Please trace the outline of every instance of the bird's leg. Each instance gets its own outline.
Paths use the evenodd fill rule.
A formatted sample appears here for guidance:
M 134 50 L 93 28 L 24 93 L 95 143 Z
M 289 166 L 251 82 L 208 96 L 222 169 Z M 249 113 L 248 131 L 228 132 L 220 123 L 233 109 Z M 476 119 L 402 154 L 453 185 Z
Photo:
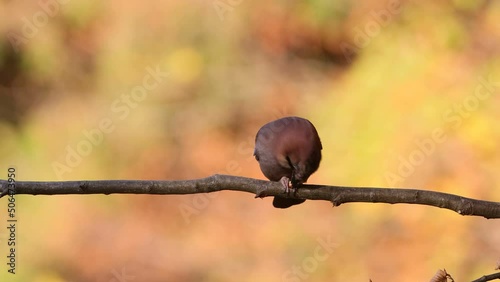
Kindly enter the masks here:
M 298 188 L 298 186 L 299 186 L 295 177 L 295 174 L 296 168 L 294 165 L 294 169 L 292 171 L 290 183 L 290 187 L 292 191 L 293 189 L 293 195 L 296 196 Z M 288 194 L 289 196 L 289 193 Z
M 280 181 L 284 187 L 285 189 L 285 193 L 288 195 L 290 192 L 290 179 L 288 177 L 284 176 L 280 179 Z

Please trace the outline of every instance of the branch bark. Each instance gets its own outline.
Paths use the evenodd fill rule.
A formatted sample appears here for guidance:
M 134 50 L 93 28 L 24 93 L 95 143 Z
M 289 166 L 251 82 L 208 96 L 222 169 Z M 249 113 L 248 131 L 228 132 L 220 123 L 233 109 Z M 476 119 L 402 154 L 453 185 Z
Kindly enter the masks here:
M 482 276 L 481 278 L 471 281 L 474 282 L 484 282 L 493 280 L 498 279 L 500 279 L 500 272 L 498 273 L 496 273 L 488 275 Z
M 226 190 L 254 193 L 256 197 L 285 196 L 283 186 L 278 182 L 273 182 L 249 178 L 217 174 L 206 178 L 190 180 L 163 181 L 141 180 L 116 180 L 40 182 L 28 181 L 18 181 L 10 184 L 5 180 L 0 180 L 0 197 L 10 194 L 49 195 L 78 194 L 153 194 L 162 195 L 208 193 Z M 385 203 L 392 204 L 401 203 L 425 205 L 448 209 L 456 212 L 461 215 L 480 216 L 487 218 L 500 218 L 500 203 L 467 198 L 456 195 L 432 191 L 412 189 L 383 188 L 369 187 L 354 187 L 319 185 L 304 185 L 298 189 L 296 194 L 291 193 L 288 197 L 312 200 L 324 200 L 332 202 L 334 206 L 354 202 Z

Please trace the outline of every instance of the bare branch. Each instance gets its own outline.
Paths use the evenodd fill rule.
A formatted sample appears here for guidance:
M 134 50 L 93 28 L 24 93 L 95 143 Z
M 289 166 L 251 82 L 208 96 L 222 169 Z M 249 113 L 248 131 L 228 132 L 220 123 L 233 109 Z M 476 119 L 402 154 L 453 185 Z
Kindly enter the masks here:
M 276 196 L 285 196 L 283 187 L 280 183 L 248 178 L 226 175 L 213 175 L 206 178 L 192 180 L 162 181 L 132 180 L 113 180 L 46 182 L 15 181 L 15 191 L 8 191 L 8 182 L 0 179 L 0 196 L 13 192 L 17 194 L 44 195 L 80 194 L 159 194 L 163 195 L 170 194 L 184 194 L 207 193 L 225 190 L 248 192 L 255 194 L 259 197 Z M 298 189 L 297 194 L 288 197 L 312 200 L 324 200 L 332 202 L 335 207 L 345 203 L 357 202 L 386 203 L 393 204 L 400 203 L 425 205 L 448 209 L 463 215 L 480 216 L 487 218 L 500 218 L 500 203 L 472 199 L 450 194 L 438 192 L 413 189 L 380 188 L 372 187 L 353 187 L 318 185 L 304 185 Z
M 472 281 L 473 282 L 484 282 L 493 280 L 498 279 L 500 279 L 500 272 L 498 273 L 496 273 L 488 275 L 482 276 L 482 277 Z

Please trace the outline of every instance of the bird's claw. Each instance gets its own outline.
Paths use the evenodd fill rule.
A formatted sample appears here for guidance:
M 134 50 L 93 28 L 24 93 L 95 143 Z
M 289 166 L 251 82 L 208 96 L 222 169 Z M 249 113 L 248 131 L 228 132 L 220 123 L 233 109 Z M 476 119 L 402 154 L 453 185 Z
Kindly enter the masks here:
M 293 195 L 295 196 L 298 190 L 293 187 L 291 182 L 289 178 L 285 176 L 283 176 L 280 180 L 280 181 L 285 189 L 285 193 L 289 196 L 291 191 L 293 190 Z
M 290 187 L 291 183 L 289 178 L 285 176 L 283 176 L 280 180 L 280 181 L 285 189 L 285 193 L 289 194 L 290 190 Z

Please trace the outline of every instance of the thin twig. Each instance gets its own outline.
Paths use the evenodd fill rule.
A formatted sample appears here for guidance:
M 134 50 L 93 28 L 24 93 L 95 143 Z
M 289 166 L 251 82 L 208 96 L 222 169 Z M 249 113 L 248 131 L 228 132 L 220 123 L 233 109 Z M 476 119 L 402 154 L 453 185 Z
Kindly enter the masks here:
M 259 197 L 276 196 L 285 196 L 283 187 L 281 183 L 227 175 L 213 175 L 206 178 L 190 180 L 164 181 L 134 180 L 114 180 L 45 182 L 17 181 L 15 185 L 15 194 L 46 195 L 79 194 L 159 194 L 163 195 L 174 194 L 184 194 L 207 193 L 225 190 L 248 192 L 255 194 Z M 367 187 L 355 187 L 316 185 L 302 185 L 295 194 L 291 192 L 288 197 L 312 200 L 324 200 L 332 202 L 335 207 L 345 203 L 358 202 L 384 203 L 393 204 L 400 203 L 425 205 L 448 209 L 463 215 L 480 216 L 487 218 L 500 218 L 500 203 L 467 198 L 451 194 L 425 190 Z M 6 190 L 9 182 L 0 179 L 0 196 L 11 192 Z
M 472 281 L 473 282 L 484 282 L 493 280 L 498 279 L 500 279 L 500 272 L 492 274 L 483 276 L 482 277 Z

